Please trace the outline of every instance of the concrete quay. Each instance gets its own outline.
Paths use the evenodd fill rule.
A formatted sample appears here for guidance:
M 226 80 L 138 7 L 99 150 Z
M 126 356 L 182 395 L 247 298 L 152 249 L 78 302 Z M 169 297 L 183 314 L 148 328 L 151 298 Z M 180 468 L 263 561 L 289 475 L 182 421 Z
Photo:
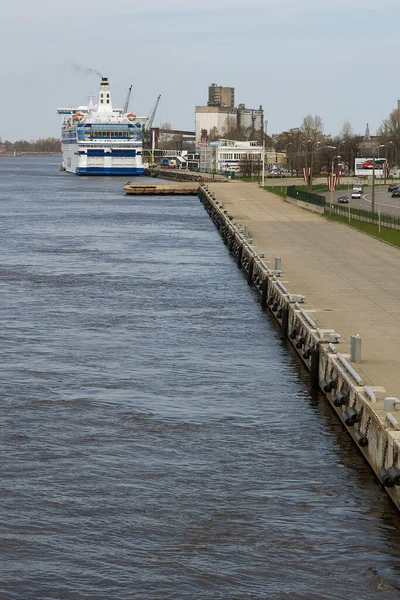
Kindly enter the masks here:
M 312 385 L 321 389 L 396 504 L 400 509 L 400 408 L 395 399 L 400 397 L 400 250 L 341 224 L 329 221 L 319 215 L 285 202 L 282 198 L 261 189 L 254 183 L 210 184 L 200 187 L 200 197 L 239 266 L 243 269 L 248 282 L 259 293 L 262 309 L 269 308 L 279 324 L 282 337 L 288 338 L 309 370 Z M 361 363 L 350 362 L 350 337 L 357 334 L 362 337 Z

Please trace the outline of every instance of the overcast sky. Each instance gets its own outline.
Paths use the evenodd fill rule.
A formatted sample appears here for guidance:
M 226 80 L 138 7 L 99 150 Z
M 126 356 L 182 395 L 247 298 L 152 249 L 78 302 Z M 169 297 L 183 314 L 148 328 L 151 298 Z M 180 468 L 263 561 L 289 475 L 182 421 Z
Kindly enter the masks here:
M 345 120 L 350 120 L 355 132 L 364 133 L 367 121 L 373 134 L 396 105 L 400 94 L 398 61 L 400 54 L 400 0 L 203 0 L 199 2 L 179 0 L 97 0 L 93 2 L 70 0 L 67 4 L 48 0 L 7 0 L 1 5 L 0 68 L 1 84 L 0 137 L 12 140 L 59 136 L 60 118 L 56 113 L 56 107 L 85 104 L 88 91 L 98 91 L 99 77 L 74 69 L 73 64 L 93 68 L 110 78 L 114 106 L 121 106 L 132 82 L 134 95 L 130 107 L 139 116 L 149 115 L 159 93 L 163 98 L 154 125 L 168 121 L 177 129 L 194 129 L 194 106 L 207 103 L 208 86 L 212 83 L 236 87 L 236 101 L 252 108 L 263 105 L 268 123 L 268 134 L 299 126 L 306 113 L 322 116 L 326 133 L 338 133 Z

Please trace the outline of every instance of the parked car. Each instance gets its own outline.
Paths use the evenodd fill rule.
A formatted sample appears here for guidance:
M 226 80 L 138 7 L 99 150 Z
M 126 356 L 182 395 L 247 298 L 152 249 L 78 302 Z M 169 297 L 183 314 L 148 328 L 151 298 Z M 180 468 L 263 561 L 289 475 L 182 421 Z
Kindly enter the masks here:
M 391 196 L 394 197 L 400 197 L 400 187 L 397 187 L 397 188 L 393 190 Z
M 351 193 L 351 198 L 354 199 L 361 199 L 361 191 L 359 191 L 353 190 L 352 195 Z
M 392 192 L 399 187 L 398 184 L 389 184 L 388 188 L 388 192 Z
M 337 202 L 338 203 L 348 203 L 349 201 L 349 200 L 348 196 L 344 195 L 342 195 L 338 197 Z

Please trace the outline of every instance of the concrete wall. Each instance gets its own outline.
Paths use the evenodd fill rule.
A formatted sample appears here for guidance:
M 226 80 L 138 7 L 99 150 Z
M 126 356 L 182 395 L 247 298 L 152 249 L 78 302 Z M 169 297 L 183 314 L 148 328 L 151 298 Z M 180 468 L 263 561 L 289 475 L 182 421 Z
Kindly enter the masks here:
M 286 196 L 286 201 L 292 204 L 300 207 L 317 213 L 322 214 L 324 213 L 324 208 L 323 206 L 315 205 L 311 203 L 305 202 L 301 200 L 297 200 L 293 198 Z

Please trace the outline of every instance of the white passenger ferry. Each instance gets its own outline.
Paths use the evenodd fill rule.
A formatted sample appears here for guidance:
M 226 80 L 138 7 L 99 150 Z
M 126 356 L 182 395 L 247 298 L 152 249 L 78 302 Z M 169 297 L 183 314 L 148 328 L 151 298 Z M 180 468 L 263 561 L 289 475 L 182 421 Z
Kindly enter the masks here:
M 142 133 L 147 117 L 138 117 L 134 114 L 128 112 L 130 89 L 123 109 L 113 109 L 108 78 L 102 76 L 97 104 L 93 105 L 93 100 L 90 95 L 88 106 L 80 106 L 73 108 L 59 108 L 57 113 L 63 115 L 61 140 L 62 144 L 63 163 L 62 168 L 69 172 L 79 175 L 142 175 L 144 171 L 142 160 Z

